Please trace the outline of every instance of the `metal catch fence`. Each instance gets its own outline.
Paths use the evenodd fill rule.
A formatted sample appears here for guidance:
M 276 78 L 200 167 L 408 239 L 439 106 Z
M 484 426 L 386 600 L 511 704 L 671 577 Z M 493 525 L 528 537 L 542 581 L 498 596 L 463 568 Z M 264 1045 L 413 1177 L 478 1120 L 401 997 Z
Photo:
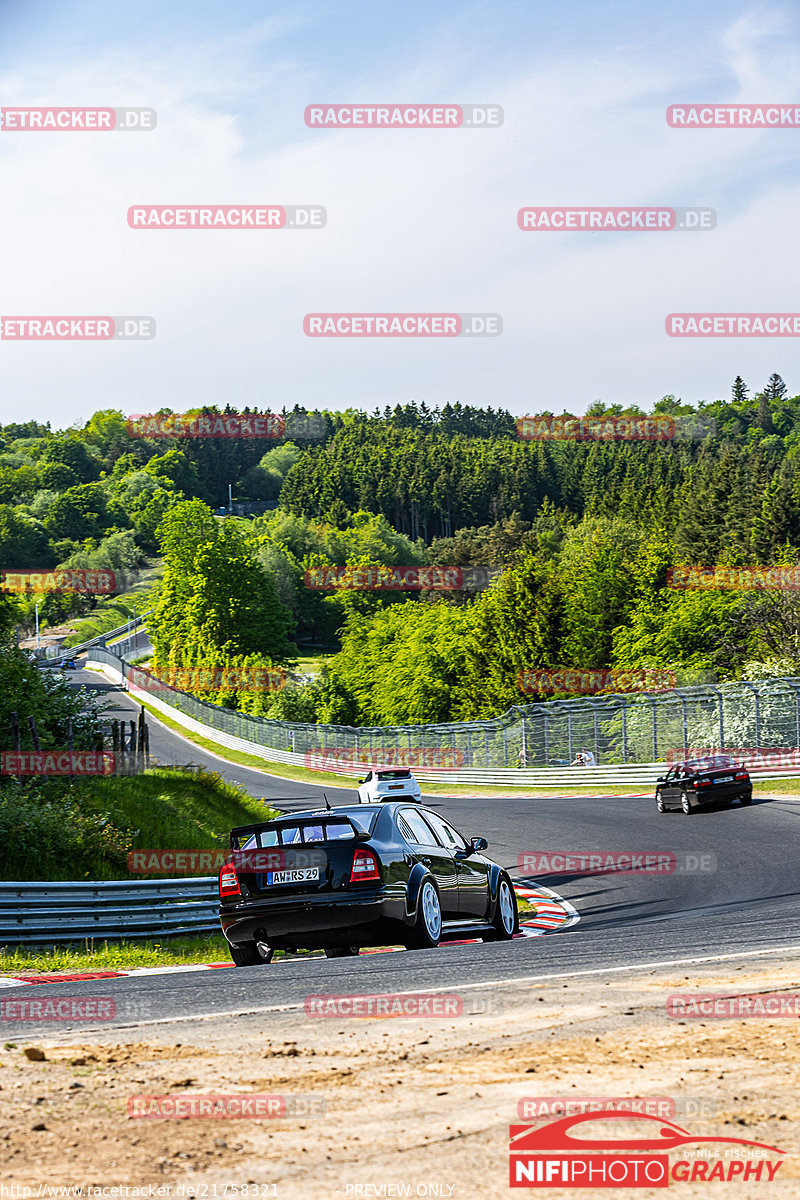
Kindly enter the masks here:
M 695 750 L 754 749 L 792 750 L 800 747 L 800 678 L 792 677 L 753 683 L 704 684 L 663 693 L 635 693 L 516 705 L 497 718 L 483 721 L 385 727 L 350 727 L 269 720 L 215 705 L 159 682 L 158 693 L 162 700 L 187 716 L 227 736 L 244 740 L 274 751 L 278 762 L 283 754 L 308 756 L 307 763 L 321 769 L 327 764 L 378 763 L 431 770 L 541 768 L 568 766 L 580 751 L 591 751 L 597 765 L 650 764 L 678 759 Z M 95 648 L 89 650 L 90 660 L 113 668 L 135 689 L 152 692 L 153 676 L 107 650 Z

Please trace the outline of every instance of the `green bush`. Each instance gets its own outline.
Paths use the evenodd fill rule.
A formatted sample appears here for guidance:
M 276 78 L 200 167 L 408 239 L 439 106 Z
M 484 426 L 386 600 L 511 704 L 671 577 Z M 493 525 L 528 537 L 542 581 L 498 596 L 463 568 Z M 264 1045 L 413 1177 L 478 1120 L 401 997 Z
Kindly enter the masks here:
M 218 773 L 192 768 L 154 769 L 137 776 L 109 777 L 76 781 L 52 780 L 15 784 L 8 779 L 0 792 L 0 878 L 7 880 L 42 880 L 119 879 L 130 878 L 126 860 L 131 849 L 203 849 L 227 847 L 230 828 L 274 817 L 276 810 L 248 795 L 242 788 L 223 779 Z

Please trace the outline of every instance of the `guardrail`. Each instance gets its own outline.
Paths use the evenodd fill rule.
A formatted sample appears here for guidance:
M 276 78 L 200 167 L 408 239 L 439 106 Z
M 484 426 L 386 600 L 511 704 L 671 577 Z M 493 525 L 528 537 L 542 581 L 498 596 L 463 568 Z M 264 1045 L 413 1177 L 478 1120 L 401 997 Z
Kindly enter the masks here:
M 218 932 L 220 928 L 218 913 L 219 896 L 216 876 L 176 880 L 159 880 L 91 882 L 0 882 L 0 945 L 23 945 L 80 942 L 90 939 L 148 938 L 171 934 L 197 934 Z
M 108 640 L 117 637 L 124 638 L 126 632 L 142 632 L 139 627 L 143 625 L 144 618 L 153 610 L 146 610 L 143 614 L 120 626 L 85 641 L 75 646 L 65 648 L 63 644 L 58 646 L 50 646 L 33 650 L 33 653 L 40 662 L 74 656 L 94 647 L 104 646 Z
M 402 758 L 394 758 L 395 750 L 374 744 L 381 730 L 353 729 L 266 720 L 209 703 L 164 685 L 163 690 L 174 703 L 169 703 L 136 682 L 146 683 L 148 676 L 108 650 L 96 648 L 89 652 L 89 661 L 99 664 L 116 681 L 124 685 L 132 696 L 146 700 L 147 704 L 184 728 L 218 744 L 258 757 L 267 762 L 281 763 L 356 779 L 378 765 L 405 765 Z M 507 786 L 516 788 L 622 786 L 649 788 L 672 764 L 655 759 L 650 761 L 609 764 L 605 766 L 541 767 L 534 768 L 485 765 L 481 767 L 448 767 L 410 766 L 419 781 L 459 785 Z M 800 770 L 787 767 L 750 771 L 753 779 L 800 778 Z M 326 749 L 297 750 L 297 743 L 317 745 L 328 738 L 329 744 Z M 418 726 L 415 732 L 424 744 L 425 726 Z M 337 738 L 347 736 L 351 744 L 336 745 Z M 440 752 L 449 754 L 452 747 L 445 745 Z M 273 744 L 282 739 L 287 750 Z M 360 760 L 354 761 L 353 741 Z M 336 762 L 337 750 L 345 761 Z

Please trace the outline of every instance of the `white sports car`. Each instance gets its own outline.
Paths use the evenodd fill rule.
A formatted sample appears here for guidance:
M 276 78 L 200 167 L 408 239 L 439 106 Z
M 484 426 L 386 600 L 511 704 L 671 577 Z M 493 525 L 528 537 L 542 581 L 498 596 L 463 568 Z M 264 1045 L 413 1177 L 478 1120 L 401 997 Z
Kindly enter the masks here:
M 374 803 L 384 801 L 406 799 L 420 803 L 422 799 L 420 786 L 409 770 L 400 768 L 388 768 L 371 771 L 359 782 L 358 793 L 360 803 Z

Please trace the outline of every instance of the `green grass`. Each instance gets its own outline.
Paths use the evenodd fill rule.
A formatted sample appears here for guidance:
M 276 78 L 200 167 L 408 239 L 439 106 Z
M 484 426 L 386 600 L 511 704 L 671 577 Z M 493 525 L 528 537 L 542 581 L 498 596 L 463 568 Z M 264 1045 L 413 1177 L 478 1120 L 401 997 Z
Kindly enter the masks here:
M 318 675 L 323 665 L 327 664 L 331 658 L 335 655 L 336 651 L 331 651 L 327 653 L 319 653 L 312 655 L 300 655 L 297 660 L 298 665 L 296 669 L 298 673 L 311 674 Z
M 223 779 L 217 773 L 195 768 L 154 768 L 140 775 L 87 779 L 69 785 L 66 781 L 48 781 L 47 785 L 7 786 L 0 794 L 0 878 L 11 880 L 130 879 L 126 861 L 129 850 L 157 848 L 196 849 L 225 848 L 232 827 L 270 819 L 277 811 L 246 793 L 244 789 Z
M 244 752 L 240 752 L 203 737 L 187 729 L 136 695 L 136 702 L 140 704 L 169 729 L 179 734 L 188 741 L 202 749 L 209 751 L 228 762 L 254 768 L 265 773 L 294 781 L 335 786 L 344 788 L 357 786 L 355 779 L 326 772 L 318 772 L 305 768 L 270 762 L 258 756 Z
M 226 939 L 220 934 L 180 937 L 161 941 L 150 939 L 139 942 L 86 941 L 83 945 L 65 947 L 51 946 L 0 948 L 0 974 L 14 974 L 25 972 L 80 972 L 110 970 L 128 970 L 140 967 L 150 967 L 231 961 Z
M 108 814 L 117 825 L 124 825 L 139 830 L 134 839 L 134 847 L 153 847 L 198 848 L 215 844 L 226 845 L 231 828 L 276 815 L 274 809 L 248 795 L 244 789 L 225 780 L 219 774 L 196 768 L 163 768 L 155 767 L 138 776 L 116 777 L 95 780 L 86 795 L 89 806 Z
M 800 777 L 791 779 L 759 780 L 753 779 L 754 796 L 757 800 L 759 795 L 800 795 Z

